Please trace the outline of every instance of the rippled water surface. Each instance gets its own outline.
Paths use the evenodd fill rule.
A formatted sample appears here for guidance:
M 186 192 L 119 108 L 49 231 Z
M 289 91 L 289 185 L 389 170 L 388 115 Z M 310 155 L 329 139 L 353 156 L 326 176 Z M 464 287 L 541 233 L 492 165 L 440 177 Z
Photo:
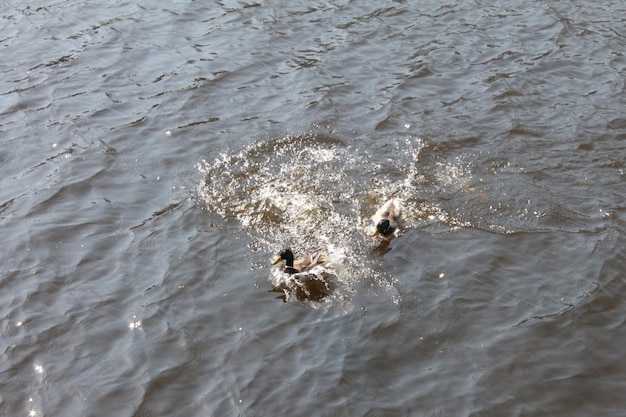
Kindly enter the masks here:
M 620 1 L 393 1 L 245 1 L 95 2 L 60 0 L 38 2 L 8 1 L 0 4 L 0 229 L 3 236 L 0 305 L 0 415 L 18 416 L 626 416 L 626 300 L 626 184 L 626 6 Z M 325 278 L 323 295 L 310 298 L 306 282 L 287 276 L 270 262 L 285 246 L 302 255 L 323 245 L 329 262 L 315 276 Z M 387 242 L 372 239 L 371 215 L 390 197 L 402 201 L 405 219 L 398 238 Z

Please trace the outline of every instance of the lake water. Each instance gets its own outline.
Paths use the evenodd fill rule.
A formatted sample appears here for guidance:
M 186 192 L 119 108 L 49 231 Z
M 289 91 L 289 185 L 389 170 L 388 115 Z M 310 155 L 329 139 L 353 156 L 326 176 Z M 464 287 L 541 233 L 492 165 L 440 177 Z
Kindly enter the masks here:
M 13 0 L 0 4 L 0 229 L 3 237 L 0 283 L 0 414 L 8 416 L 595 416 L 626 416 L 626 236 L 626 5 L 620 1 L 311 1 L 41 1 L 36 4 Z M 286 246 L 301 255 L 324 245 L 327 294 L 313 299 L 270 261 Z M 372 239 L 370 215 L 390 197 L 403 201 L 404 221 L 399 237 L 388 243 Z

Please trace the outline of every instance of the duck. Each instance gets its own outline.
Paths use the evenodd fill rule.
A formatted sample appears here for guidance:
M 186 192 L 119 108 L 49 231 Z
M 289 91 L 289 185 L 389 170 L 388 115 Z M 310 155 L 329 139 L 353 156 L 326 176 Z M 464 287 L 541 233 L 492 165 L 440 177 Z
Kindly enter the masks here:
M 401 224 L 401 209 L 398 201 L 392 198 L 382 205 L 371 218 L 376 228 L 372 234 L 373 237 L 380 236 L 386 239 L 390 239 Z
M 322 254 L 323 247 L 320 247 L 305 257 L 300 259 L 294 260 L 294 255 L 291 249 L 288 248 L 281 251 L 277 257 L 272 261 L 272 265 L 275 265 L 284 260 L 285 262 L 285 267 L 283 271 L 288 274 L 294 274 L 304 272 L 311 269 L 315 266 L 324 264 L 325 260 Z

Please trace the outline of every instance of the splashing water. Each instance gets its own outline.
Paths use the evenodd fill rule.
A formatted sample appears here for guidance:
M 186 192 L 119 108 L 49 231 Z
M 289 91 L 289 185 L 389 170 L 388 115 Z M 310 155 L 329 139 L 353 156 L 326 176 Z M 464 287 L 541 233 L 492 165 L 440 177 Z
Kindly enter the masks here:
M 325 267 L 313 273 L 331 275 L 335 282 L 333 294 L 345 300 L 354 289 L 357 281 L 368 280 L 393 291 L 395 280 L 384 271 L 380 270 L 368 254 L 375 243 L 368 237 L 372 227 L 370 217 L 379 205 L 389 198 L 397 198 L 403 201 L 405 227 L 413 227 L 422 222 L 440 221 L 454 223 L 453 219 L 434 205 L 425 202 L 416 194 L 425 182 L 424 175 L 420 172 L 418 160 L 425 143 L 420 139 L 409 138 L 398 142 L 396 158 L 380 162 L 368 152 L 348 147 L 340 139 L 318 134 L 302 134 L 257 142 L 238 152 L 221 154 L 214 162 L 201 161 L 196 167 L 204 176 L 198 187 L 198 195 L 210 211 L 217 213 L 227 221 L 236 220 L 252 240 L 251 247 L 273 254 L 288 246 L 298 255 L 302 256 L 317 247 L 324 245 L 329 259 Z M 299 299 L 303 289 L 296 276 L 290 277 L 274 268 L 268 279 L 275 287 L 285 291 L 287 299 Z

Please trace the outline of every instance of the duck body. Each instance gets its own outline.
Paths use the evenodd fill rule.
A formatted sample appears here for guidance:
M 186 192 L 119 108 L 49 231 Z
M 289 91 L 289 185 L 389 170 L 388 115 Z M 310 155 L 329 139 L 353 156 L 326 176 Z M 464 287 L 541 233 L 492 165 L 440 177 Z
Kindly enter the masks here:
M 326 279 L 328 275 L 326 270 L 316 271 L 314 267 L 325 264 L 326 261 L 323 256 L 323 248 L 319 248 L 303 258 L 295 260 L 293 253 L 290 249 L 285 249 L 273 260 L 272 264 L 277 264 L 285 260 L 285 266 L 282 272 L 289 275 L 284 276 L 274 283 L 273 292 L 279 292 L 284 294 L 280 297 L 285 301 L 294 298 L 300 301 L 321 301 L 330 295 L 332 291 L 332 286 Z
M 289 249 L 285 249 L 279 253 L 278 257 L 273 260 L 272 264 L 274 265 L 284 260 L 285 262 L 285 267 L 283 271 L 288 274 L 294 274 L 304 272 L 311 269 L 315 266 L 324 264 L 325 260 L 322 254 L 323 247 L 320 247 L 305 257 L 300 259 L 294 259 L 294 253 Z
M 386 239 L 391 239 L 401 223 L 402 217 L 401 208 L 398 201 L 394 199 L 391 199 L 381 206 L 371 218 L 375 226 L 375 230 L 372 234 L 373 237 L 380 236 Z

